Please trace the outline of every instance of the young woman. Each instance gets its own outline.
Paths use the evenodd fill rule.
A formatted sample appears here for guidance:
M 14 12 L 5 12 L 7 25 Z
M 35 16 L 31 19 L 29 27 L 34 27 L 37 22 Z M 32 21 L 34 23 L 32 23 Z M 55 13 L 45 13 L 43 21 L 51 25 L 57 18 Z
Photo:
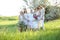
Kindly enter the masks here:
M 19 19 L 19 29 L 21 33 L 23 30 L 24 25 L 25 27 L 24 22 L 24 17 L 23 19 L 24 14 L 21 10 L 20 12 Z
M 40 9 L 41 13 L 41 18 L 40 22 L 41 26 L 42 29 L 45 30 L 44 24 L 44 20 L 45 10 L 44 6 L 41 6 L 41 11 Z
M 28 16 L 28 25 L 30 29 L 31 30 L 32 30 L 33 24 L 34 17 L 33 19 L 33 14 L 32 10 L 29 9 L 27 16 Z
M 26 31 L 28 26 L 28 21 L 27 10 L 28 9 L 24 8 L 24 21 L 26 28 L 25 27 Z
M 38 21 L 39 29 L 41 27 L 44 31 L 44 16 L 45 10 L 42 6 L 38 6 L 37 10 L 39 7 L 38 14 L 39 14 L 38 17 Z

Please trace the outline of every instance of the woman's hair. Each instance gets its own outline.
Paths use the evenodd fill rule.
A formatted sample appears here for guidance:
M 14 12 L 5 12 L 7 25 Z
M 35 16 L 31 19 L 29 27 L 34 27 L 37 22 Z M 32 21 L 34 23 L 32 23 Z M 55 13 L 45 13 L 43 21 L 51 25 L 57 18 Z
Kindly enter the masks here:
M 37 11 L 38 10 L 41 8 L 37 7 Z
M 34 11 L 37 11 L 37 8 L 35 8 Z
M 24 9 L 24 13 L 27 13 L 27 11 L 25 7 Z
M 42 7 L 40 5 L 33 10 L 37 10 L 37 11 L 41 9 Z
M 41 6 L 45 8 L 47 6 L 43 5 Z

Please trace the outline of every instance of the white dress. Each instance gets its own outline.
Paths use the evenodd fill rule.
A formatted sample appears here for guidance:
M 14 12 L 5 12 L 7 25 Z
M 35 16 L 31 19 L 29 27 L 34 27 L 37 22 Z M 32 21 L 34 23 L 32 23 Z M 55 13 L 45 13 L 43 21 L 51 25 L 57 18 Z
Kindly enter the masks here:
M 44 21 L 45 9 L 43 7 L 41 10 L 41 17 L 42 19 L 40 21 L 41 27 L 44 27 Z
M 32 13 L 28 13 L 27 16 L 27 20 L 29 20 L 29 22 L 27 22 L 27 25 L 31 28 L 37 28 L 37 22 L 33 20 L 35 20 Z
M 32 28 L 34 17 L 33 19 L 33 14 L 29 13 L 26 15 L 28 16 L 27 20 L 29 20 L 28 25 Z
M 36 29 L 37 27 L 38 29 L 38 22 L 37 21 L 33 21 L 32 28 Z
M 40 19 L 40 18 L 39 11 L 38 11 L 33 14 L 39 15 L 37 18 L 39 18 L 33 22 L 33 26 L 35 29 L 40 27 L 39 26 L 38 24 Z
M 41 11 L 37 11 L 36 14 L 37 15 L 38 15 L 37 19 L 38 17 L 37 21 L 38 21 L 42 18 L 40 17 L 41 15 Z
M 25 12 L 24 17 L 24 21 L 25 25 L 28 25 L 27 18 L 27 14 Z

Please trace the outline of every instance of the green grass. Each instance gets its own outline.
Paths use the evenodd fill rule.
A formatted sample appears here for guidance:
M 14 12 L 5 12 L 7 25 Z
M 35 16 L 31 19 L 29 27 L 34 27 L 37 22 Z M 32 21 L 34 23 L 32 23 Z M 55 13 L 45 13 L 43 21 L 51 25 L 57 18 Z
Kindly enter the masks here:
M 58 19 L 51 21 L 45 22 L 45 30 L 43 32 L 43 30 L 32 32 L 33 31 L 22 32 L 22 33 L 18 31 L 17 25 L 18 19 L 16 17 L 16 20 L 12 20 L 8 19 L 9 20 L 4 20 L 0 19 L 0 40 L 60 40 L 60 19 Z M 13 19 L 12 16 L 11 18 Z

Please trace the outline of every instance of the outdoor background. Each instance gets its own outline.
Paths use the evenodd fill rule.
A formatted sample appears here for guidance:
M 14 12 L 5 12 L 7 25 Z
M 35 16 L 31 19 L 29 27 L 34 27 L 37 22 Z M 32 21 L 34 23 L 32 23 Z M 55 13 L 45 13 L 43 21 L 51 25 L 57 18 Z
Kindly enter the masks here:
M 0 40 L 60 40 L 60 0 L 0 0 Z M 42 30 L 34 32 L 29 31 L 25 32 L 22 32 L 22 33 L 18 31 L 18 26 L 17 25 L 19 20 L 18 16 L 19 16 L 20 9 L 21 11 L 24 7 L 28 8 L 28 7 L 33 9 L 37 7 L 39 5 L 45 5 L 45 24 L 44 22 L 45 30 L 44 31 Z

